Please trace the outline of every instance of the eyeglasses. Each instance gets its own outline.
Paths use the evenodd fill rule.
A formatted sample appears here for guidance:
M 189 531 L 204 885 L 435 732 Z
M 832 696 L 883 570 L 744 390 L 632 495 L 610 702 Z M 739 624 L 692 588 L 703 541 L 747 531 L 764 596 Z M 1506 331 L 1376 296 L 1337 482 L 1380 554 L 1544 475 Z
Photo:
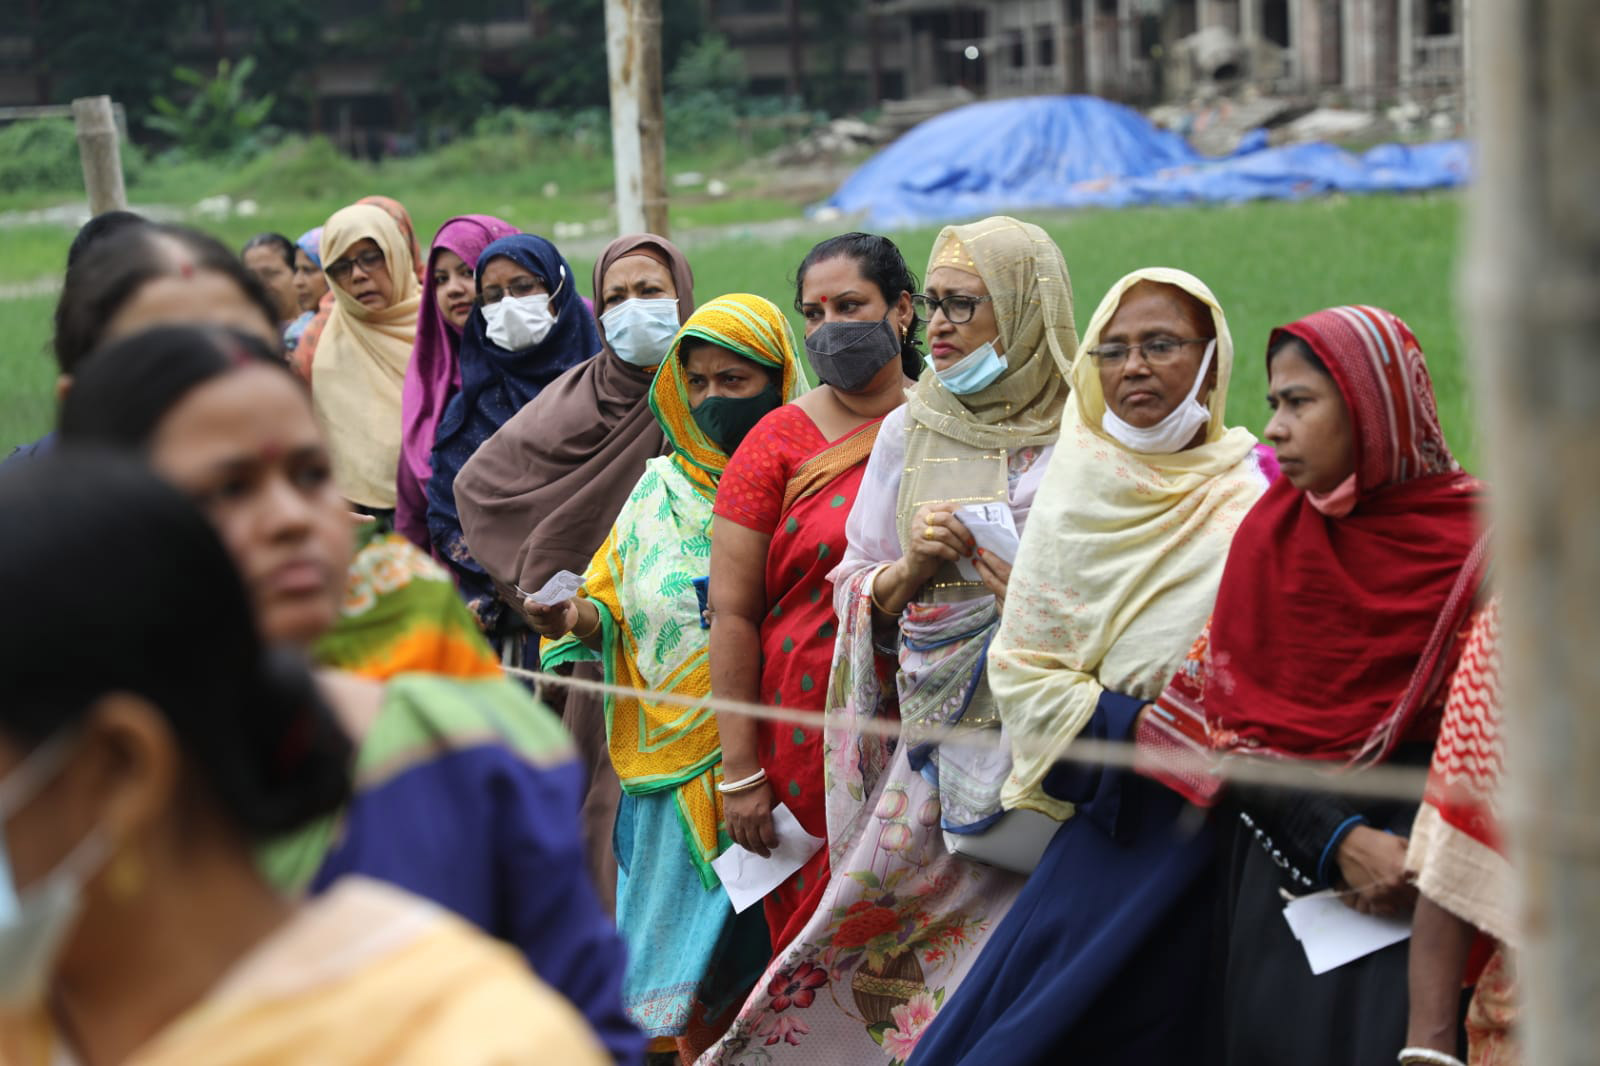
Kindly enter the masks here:
M 519 299 L 538 292 L 547 291 L 545 284 L 542 280 L 529 276 L 520 276 L 512 279 L 505 287 L 493 286 L 482 289 L 482 301 L 485 306 L 498 303 L 508 295 Z
M 935 311 L 942 311 L 947 321 L 955 326 L 970 322 L 979 304 L 992 301 L 992 296 L 974 296 L 959 294 L 948 295 L 940 299 L 921 293 L 912 295 L 913 310 L 917 319 L 925 323 L 929 321 Z
M 385 256 L 381 250 L 370 249 L 352 257 L 342 258 L 327 265 L 324 271 L 333 281 L 342 282 L 350 276 L 354 267 L 358 264 L 364 273 L 371 274 L 385 265 Z
M 1179 352 L 1188 345 L 1208 342 L 1210 338 L 1179 339 L 1175 338 L 1158 338 L 1138 344 L 1113 343 L 1098 346 L 1087 351 L 1100 367 L 1117 367 L 1123 364 L 1131 351 L 1137 349 L 1141 351 L 1146 362 L 1153 366 L 1166 366 L 1174 362 Z

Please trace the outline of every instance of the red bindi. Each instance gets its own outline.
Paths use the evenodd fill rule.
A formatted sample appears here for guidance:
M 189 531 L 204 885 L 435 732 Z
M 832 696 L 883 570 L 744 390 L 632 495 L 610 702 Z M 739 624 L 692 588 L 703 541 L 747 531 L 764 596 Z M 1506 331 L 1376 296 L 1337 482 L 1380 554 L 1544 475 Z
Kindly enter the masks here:
M 824 295 L 820 297 L 820 302 L 825 304 L 828 300 L 827 296 Z

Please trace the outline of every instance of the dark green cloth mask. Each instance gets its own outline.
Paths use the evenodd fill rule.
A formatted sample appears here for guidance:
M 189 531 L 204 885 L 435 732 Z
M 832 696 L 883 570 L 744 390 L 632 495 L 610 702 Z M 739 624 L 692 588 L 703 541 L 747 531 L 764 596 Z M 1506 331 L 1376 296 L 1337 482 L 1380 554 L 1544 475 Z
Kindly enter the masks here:
M 708 438 L 730 456 L 753 427 L 767 414 L 783 404 L 778 386 L 771 384 L 754 396 L 740 398 L 710 397 L 704 400 L 692 412 L 695 423 Z

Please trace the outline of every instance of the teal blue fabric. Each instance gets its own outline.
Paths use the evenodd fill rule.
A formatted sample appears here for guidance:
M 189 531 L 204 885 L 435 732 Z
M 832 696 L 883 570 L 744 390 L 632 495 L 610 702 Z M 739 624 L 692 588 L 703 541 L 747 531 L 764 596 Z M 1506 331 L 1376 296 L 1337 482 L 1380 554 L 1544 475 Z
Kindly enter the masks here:
M 618 862 L 617 923 L 627 947 L 628 966 L 623 985 L 623 1004 L 633 1021 L 650 1038 L 682 1035 L 698 1000 L 713 1016 L 745 996 L 765 968 L 770 952 L 763 909 L 755 906 L 736 916 L 720 883 L 707 889 L 686 848 L 660 845 L 683 836 L 672 790 L 642 795 L 623 793 L 615 823 L 614 846 Z

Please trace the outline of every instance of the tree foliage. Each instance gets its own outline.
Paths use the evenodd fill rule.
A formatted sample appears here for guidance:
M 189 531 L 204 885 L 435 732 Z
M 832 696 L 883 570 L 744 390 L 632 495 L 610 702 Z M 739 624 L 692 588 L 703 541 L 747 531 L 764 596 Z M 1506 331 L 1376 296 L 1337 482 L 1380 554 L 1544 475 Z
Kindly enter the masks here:
M 226 157 L 256 146 L 276 100 L 271 94 L 258 98 L 252 97 L 246 84 L 255 67 L 254 58 L 248 56 L 235 66 L 226 58 L 219 62 L 214 76 L 210 77 L 192 68 L 178 67 L 173 72 L 174 79 L 191 90 L 186 102 L 180 105 L 164 95 L 158 95 L 151 101 L 155 114 L 146 119 L 147 127 L 172 139 L 182 150 L 202 158 Z

